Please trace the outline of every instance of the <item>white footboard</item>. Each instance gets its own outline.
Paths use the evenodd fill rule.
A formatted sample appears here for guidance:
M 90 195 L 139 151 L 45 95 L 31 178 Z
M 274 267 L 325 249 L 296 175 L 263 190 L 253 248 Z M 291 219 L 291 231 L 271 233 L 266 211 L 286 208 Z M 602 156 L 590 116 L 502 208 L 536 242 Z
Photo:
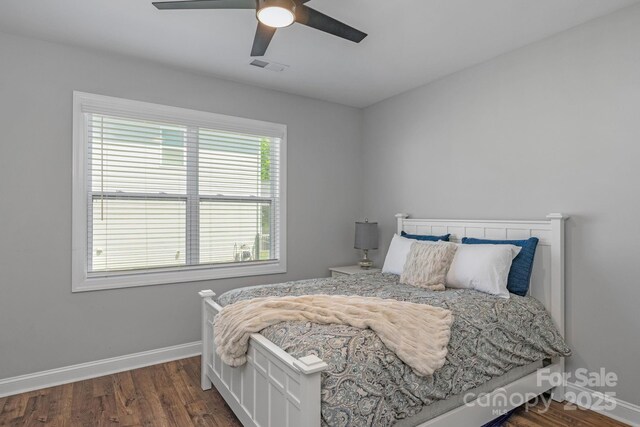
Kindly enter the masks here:
M 320 427 L 321 373 L 328 366 L 314 354 L 298 359 L 294 358 L 260 334 L 253 334 L 249 343 L 248 361 L 244 366 L 234 368 L 224 364 L 216 353 L 213 337 L 213 319 L 221 308 L 212 298 L 216 295 L 208 289 L 198 293 L 202 298 L 202 372 L 201 383 L 204 390 L 210 389 L 213 384 L 245 427 L 253 426 L 270 427 L 296 427 L 302 425 L 312 427 Z

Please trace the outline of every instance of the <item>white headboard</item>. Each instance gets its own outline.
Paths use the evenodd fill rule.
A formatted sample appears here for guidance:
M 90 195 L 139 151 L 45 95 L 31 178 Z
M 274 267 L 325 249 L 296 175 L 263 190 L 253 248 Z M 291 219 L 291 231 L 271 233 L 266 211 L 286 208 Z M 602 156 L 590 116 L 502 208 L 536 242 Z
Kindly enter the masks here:
M 464 237 L 468 237 L 492 239 L 527 239 L 531 237 L 537 237 L 539 241 L 535 257 L 530 289 L 530 294 L 543 303 L 546 308 L 550 313 L 562 335 L 565 333 L 564 268 L 564 222 L 568 217 L 556 213 L 548 215 L 546 220 L 535 221 L 473 220 L 437 219 L 412 219 L 406 214 L 396 214 L 397 222 L 397 233 L 422 234 L 436 235 L 451 234 L 451 241 L 459 242 Z

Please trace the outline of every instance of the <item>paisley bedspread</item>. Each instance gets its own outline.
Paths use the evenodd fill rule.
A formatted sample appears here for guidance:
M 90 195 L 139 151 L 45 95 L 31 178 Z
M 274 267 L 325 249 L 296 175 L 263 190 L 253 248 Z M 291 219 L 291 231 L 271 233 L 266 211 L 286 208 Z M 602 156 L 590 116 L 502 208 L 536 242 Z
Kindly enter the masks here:
M 388 426 L 416 414 L 429 404 L 470 390 L 514 368 L 554 356 L 568 356 L 570 352 L 542 304 L 534 298 L 512 295 L 508 300 L 471 290 L 430 291 L 399 283 L 396 275 L 377 273 L 318 279 L 242 288 L 230 291 L 220 296 L 217 301 L 222 306 L 242 300 L 267 296 L 297 296 L 313 294 L 355 295 L 394 299 L 446 308 L 453 312 L 454 317 L 445 365 L 430 377 L 419 377 L 391 351 L 387 349 L 373 331 L 342 325 L 320 325 L 307 322 L 284 322 L 264 329 L 261 334 L 296 358 L 315 353 L 330 366 L 322 375 L 322 426 Z

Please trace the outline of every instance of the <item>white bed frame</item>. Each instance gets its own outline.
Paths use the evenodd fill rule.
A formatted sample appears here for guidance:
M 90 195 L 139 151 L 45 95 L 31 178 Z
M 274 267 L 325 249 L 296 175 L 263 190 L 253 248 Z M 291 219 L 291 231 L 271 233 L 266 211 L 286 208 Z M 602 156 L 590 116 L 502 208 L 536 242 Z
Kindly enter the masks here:
M 213 338 L 213 318 L 222 309 L 212 298 L 216 295 L 210 289 L 199 292 L 202 299 L 202 362 L 201 385 L 205 391 L 215 386 L 245 427 L 319 427 L 321 423 L 321 373 L 328 365 L 314 354 L 296 359 L 260 334 L 253 334 L 250 339 L 247 363 L 237 369 L 224 364 L 216 354 Z M 455 220 L 409 219 L 407 214 L 397 214 L 397 232 L 438 235 L 450 233 L 452 241 L 458 241 L 463 237 L 498 239 L 525 239 L 531 237 L 539 237 L 531 283 L 531 294 L 542 302 L 551 315 L 560 332 L 564 337 L 564 221 L 568 218 L 560 214 L 551 214 L 541 221 Z M 454 409 L 419 425 L 419 427 L 468 426 L 481 425 L 501 415 L 495 411 L 505 411 L 520 405 L 504 401 L 506 397 L 519 393 L 530 398 L 551 390 L 554 401 L 564 401 L 564 385 L 552 382 L 564 369 L 564 358 L 558 358 L 546 367 L 506 385 L 479 399 Z M 486 404 L 495 401 L 501 402 L 499 408 Z M 545 379 L 537 374 L 542 370 L 548 370 Z

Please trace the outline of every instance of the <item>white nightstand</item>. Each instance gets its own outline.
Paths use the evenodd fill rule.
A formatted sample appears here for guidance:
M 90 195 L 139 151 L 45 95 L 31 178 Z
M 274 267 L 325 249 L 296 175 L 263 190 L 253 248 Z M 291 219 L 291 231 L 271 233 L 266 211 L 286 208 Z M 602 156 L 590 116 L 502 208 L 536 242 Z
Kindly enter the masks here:
M 331 273 L 331 277 L 337 277 L 356 274 L 363 273 L 370 274 L 377 273 L 381 271 L 381 269 L 377 268 L 362 269 L 359 265 L 350 265 L 352 266 L 334 267 L 329 268 Z

